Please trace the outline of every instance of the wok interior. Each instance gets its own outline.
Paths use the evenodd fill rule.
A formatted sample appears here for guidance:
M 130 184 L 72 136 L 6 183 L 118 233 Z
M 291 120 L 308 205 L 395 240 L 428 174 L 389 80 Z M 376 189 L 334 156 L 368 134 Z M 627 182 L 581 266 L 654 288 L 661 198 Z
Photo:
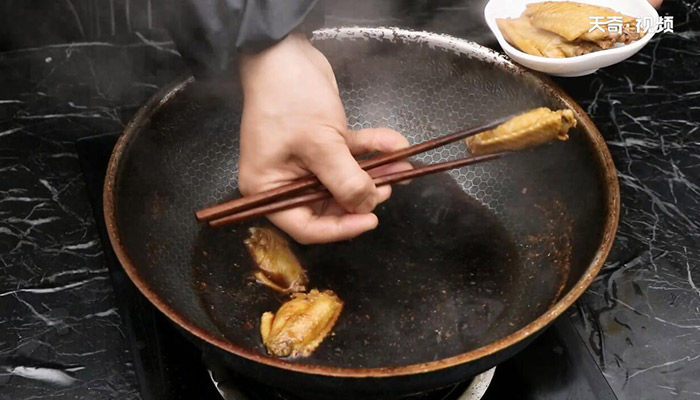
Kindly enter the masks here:
M 396 186 L 391 200 L 378 208 L 379 228 L 352 241 L 320 246 L 293 246 L 309 274 L 311 288 L 336 290 L 346 306 L 333 332 L 311 357 L 292 362 L 354 368 L 399 366 L 432 361 L 470 351 L 510 334 L 536 319 L 572 287 L 588 267 L 601 241 L 606 209 L 602 166 L 586 132 L 579 128 L 570 133 L 572 139 L 487 163 L 419 179 L 406 186 Z M 115 212 L 123 246 L 142 278 L 166 304 L 196 326 L 243 349 L 264 354 L 258 331 L 260 313 L 277 309 L 284 298 L 250 279 L 254 266 L 242 243 L 248 226 L 267 223 L 263 220 L 213 230 L 195 222 L 194 210 L 237 196 L 238 123 L 242 104 L 235 89 L 224 96 L 212 95 L 211 87 L 191 83 L 159 107 L 127 145 L 117 175 Z M 387 126 L 402 132 L 414 143 L 539 106 L 564 107 L 562 102 L 533 77 L 484 60 L 483 50 L 475 48 L 471 57 L 416 42 L 324 39 L 317 42 L 334 66 L 351 129 Z M 464 143 L 456 143 L 413 158 L 417 163 L 433 163 L 466 156 Z

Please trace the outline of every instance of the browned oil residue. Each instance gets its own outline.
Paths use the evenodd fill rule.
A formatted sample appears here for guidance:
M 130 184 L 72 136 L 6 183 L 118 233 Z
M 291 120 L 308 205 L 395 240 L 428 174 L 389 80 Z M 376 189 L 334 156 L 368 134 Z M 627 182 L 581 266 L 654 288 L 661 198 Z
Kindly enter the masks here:
M 537 248 L 540 249 L 538 253 L 531 252 L 527 254 L 527 258 L 543 256 L 548 259 L 556 266 L 559 273 L 559 284 L 555 295 L 550 306 L 554 305 L 559 299 L 566 287 L 571 267 L 572 244 L 573 234 L 573 222 L 566 212 L 566 208 L 562 202 L 555 198 L 551 208 L 546 208 L 539 205 L 534 206 L 540 210 L 547 216 L 546 228 L 544 230 L 545 234 L 535 236 L 531 235 L 526 238 L 527 242 Z M 541 255 L 539 252 L 547 253 Z
M 153 198 L 150 207 L 150 212 L 154 219 L 156 220 L 160 218 L 162 214 L 165 207 L 166 197 L 160 190 L 155 190 Z
M 149 258 L 153 258 L 158 259 L 164 256 L 167 252 L 165 248 L 164 244 L 161 243 L 154 240 L 150 234 L 148 239 L 150 239 L 146 243 L 146 251 Z

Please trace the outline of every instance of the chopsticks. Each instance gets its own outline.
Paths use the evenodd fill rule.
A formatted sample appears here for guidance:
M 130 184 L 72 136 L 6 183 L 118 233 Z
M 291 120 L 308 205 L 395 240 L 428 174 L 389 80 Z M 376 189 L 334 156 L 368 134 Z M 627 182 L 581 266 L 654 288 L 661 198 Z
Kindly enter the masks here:
M 328 190 L 324 189 L 318 191 L 276 201 L 257 207 L 247 209 L 244 211 L 209 221 L 210 226 L 217 227 L 243 221 L 245 220 L 296 207 L 332 197 L 331 193 Z M 399 182 L 443 171 L 500 158 L 508 152 L 490 154 L 429 165 L 405 171 L 380 176 L 373 179 L 375 185 L 380 186 Z
M 330 197 L 330 193 L 325 189 L 297 196 L 300 192 L 320 186 L 319 180 L 314 176 L 308 176 L 296 180 L 290 183 L 273 189 L 242 197 L 210 207 L 199 210 L 195 213 L 197 220 L 201 222 L 207 222 L 214 227 L 228 224 L 286 209 L 292 208 Z M 494 128 L 513 118 L 509 116 L 484 125 L 459 131 L 390 153 L 384 154 L 374 158 L 360 161 L 359 165 L 365 170 L 371 169 L 407 158 L 466 138 Z M 375 185 L 385 185 L 463 166 L 494 159 L 500 157 L 503 153 L 494 154 L 457 160 L 443 163 L 435 164 L 374 178 Z

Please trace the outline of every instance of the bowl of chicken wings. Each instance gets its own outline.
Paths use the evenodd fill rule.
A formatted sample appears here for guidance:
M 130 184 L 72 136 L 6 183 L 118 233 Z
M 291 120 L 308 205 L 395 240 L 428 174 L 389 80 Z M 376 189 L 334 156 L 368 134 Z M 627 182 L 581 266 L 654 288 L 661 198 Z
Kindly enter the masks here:
M 515 61 L 529 68 L 552 75 L 568 77 L 588 75 L 601 68 L 615 64 L 632 56 L 647 44 L 660 27 L 660 20 L 657 11 L 645 0 L 618 0 L 610 7 L 611 2 L 603 0 L 553 1 L 516 0 L 491 0 L 485 7 L 484 13 L 487 24 L 496 37 L 504 52 Z

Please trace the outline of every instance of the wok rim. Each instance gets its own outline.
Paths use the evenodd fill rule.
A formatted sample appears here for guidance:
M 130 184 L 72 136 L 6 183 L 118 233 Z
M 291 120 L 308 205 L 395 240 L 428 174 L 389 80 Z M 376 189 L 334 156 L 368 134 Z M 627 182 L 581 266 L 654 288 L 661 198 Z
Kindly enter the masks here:
M 122 244 L 116 217 L 115 187 L 120 166 L 131 140 L 138 135 L 142 127 L 159 108 L 193 81 L 191 77 L 166 86 L 151 97 L 130 121 L 116 143 L 108 165 L 103 192 L 103 209 L 105 222 L 110 242 L 120 263 L 131 280 L 143 295 L 161 312 L 187 332 L 209 344 L 234 355 L 268 366 L 301 373 L 344 378 L 383 378 L 434 372 L 479 360 L 513 346 L 545 328 L 574 303 L 588 288 L 601 269 L 611 249 L 619 221 L 620 207 L 619 183 L 612 158 L 603 137 L 584 110 L 561 89 L 546 77 L 516 64 L 499 53 L 470 41 L 446 35 L 395 28 L 368 28 L 354 27 L 324 29 L 316 32 L 318 37 L 355 36 L 367 32 L 377 35 L 398 38 L 402 40 L 428 43 L 469 56 L 477 55 L 487 62 L 498 64 L 530 79 L 542 83 L 542 87 L 573 110 L 582 129 L 593 146 L 603 173 L 607 209 L 600 244 L 591 262 L 581 277 L 569 291 L 544 313 L 517 331 L 479 348 L 443 359 L 422 363 L 388 367 L 358 368 L 334 367 L 300 363 L 293 363 L 244 348 L 206 331 L 168 305 L 144 280 Z

